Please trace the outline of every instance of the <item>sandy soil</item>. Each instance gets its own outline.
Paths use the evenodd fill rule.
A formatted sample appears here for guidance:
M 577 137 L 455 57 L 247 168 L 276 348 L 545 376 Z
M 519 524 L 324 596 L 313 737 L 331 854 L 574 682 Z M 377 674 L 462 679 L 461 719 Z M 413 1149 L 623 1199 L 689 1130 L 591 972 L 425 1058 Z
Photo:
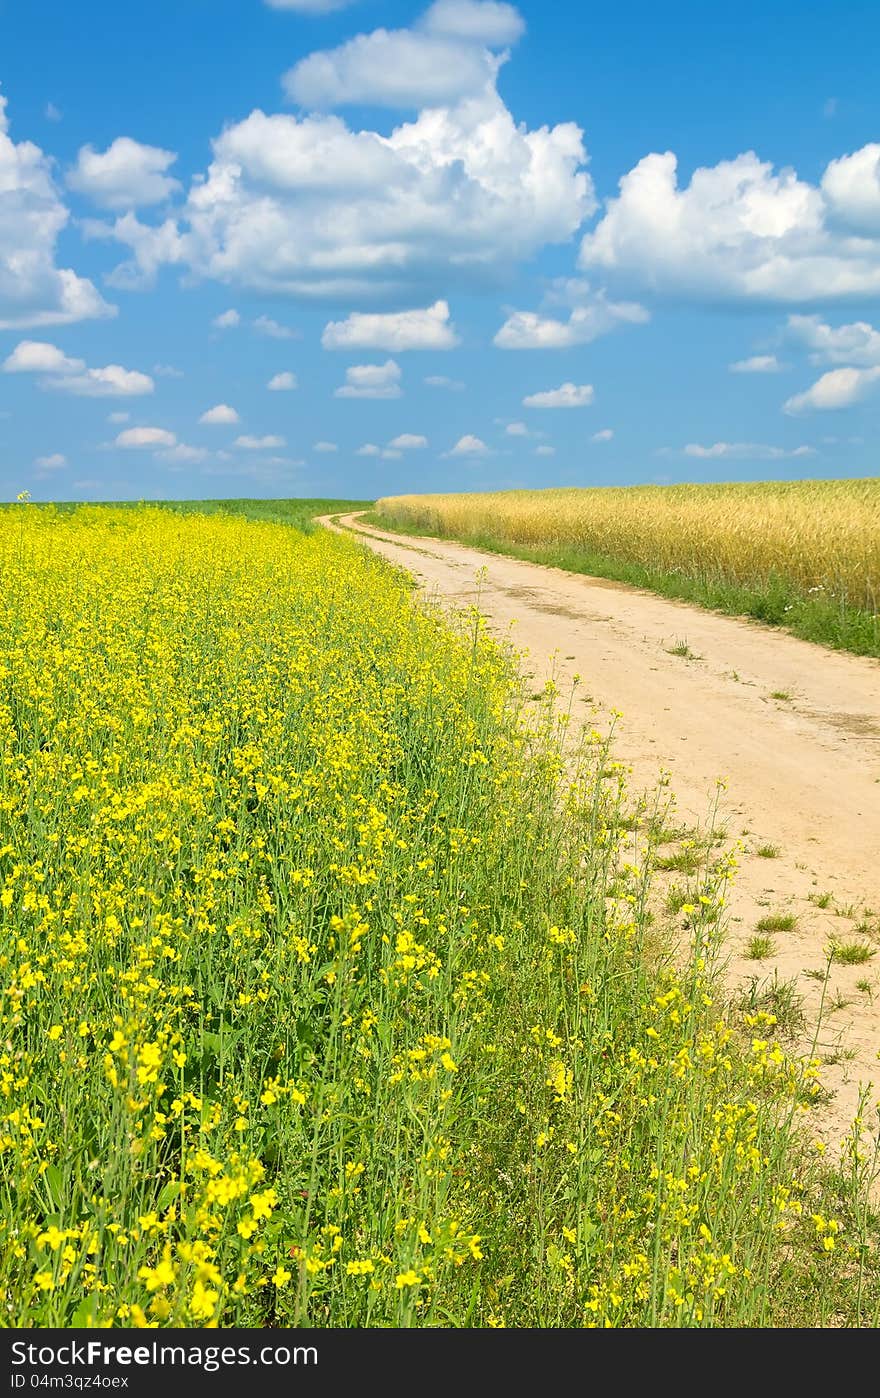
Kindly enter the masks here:
M 878 954 L 863 965 L 832 964 L 817 1050 L 824 1060 L 822 1080 L 834 1095 L 818 1112 L 817 1134 L 838 1142 L 855 1113 L 860 1083 L 873 1083 L 872 1102 L 880 1096 L 880 908 L 880 663 L 824 649 L 749 621 L 720 616 L 623 585 L 489 554 L 444 540 L 404 538 L 362 526 L 353 514 L 338 523 L 357 530 L 372 549 L 411 572 L 427 594 L 452 607 L 479 603 L 492 628 L 528 653 L 524 664 L 538 691 L 551 674 L 564 693 L 579 673 L 575 705 L 590 726 L 603 727 L 616 709 L 616 757 L 631 769 L 631 792 L 651 791 L 666 773 L 680 822 L 705 824 L 723 778 L 719 817 L 731 842 L 741 844 L 740 865 L 728 899 L 727 975 L 732 991 L 761 993 L 774 979 L 796 982 L 810 1027 L 800 1046 L 809 1047 L 823 986 L 814 974 L 824 970 L 829 940 L 869 944 Z M 744 955 L 760 917 L 791 912 L 798 918 L 794 931 L 774 934 L 775 954 L 758 961 Z M 757 850 L 777 846 L 778 857 L 761 857 Z M 670 653 L 686 643 L 689 657 Z

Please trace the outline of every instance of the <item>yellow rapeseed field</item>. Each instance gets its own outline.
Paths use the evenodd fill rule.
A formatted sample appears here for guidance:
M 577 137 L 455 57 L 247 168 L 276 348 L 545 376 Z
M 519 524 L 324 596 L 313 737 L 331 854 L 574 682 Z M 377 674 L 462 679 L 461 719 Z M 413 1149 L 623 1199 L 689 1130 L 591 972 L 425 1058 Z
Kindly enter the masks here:
M 86 506 L 69 513 L 22 504 L 0 513 L 0 1322 L 9 1326 L 391 1326 L 710 1325 L 862 1322 L 876 1316 L 875 1261 L 864 1189 L 872 1166 L 851 1149 L 846 1174 L 829 1181 L 799 1132 L 819 1092 L 813 1060 L 793 1061 L 777 1041 L 771 1013 L 728 1013 L 716 999 L 709 966 L 731 862 L 709 853 L 686 906 L 694 952 L 684 971 L 673 972 L 646 914 L 647 869 L 625 863 L 624 779 L 598 734 L 587 735 L 579 765 L 566 777 L 551 699 L 526 726 L 510 661 L 484 637 L 477 615 L 456 629 L 413 599 L 408 581 L 346 539 L 229 517 Z
M 804 594 L 823 591 L 849 606 L 875 613 L 880 595 L 880 479 L 871 479 L 630 487 L 622 488 L 515 490 L 486 494 L 394 496 L 377 502 L 380 514 L 392 522 L 466 540 L 556 548 L 620 560 L 658 571 L 682 574 L 716 584 L 766 585 L 778 579 Z

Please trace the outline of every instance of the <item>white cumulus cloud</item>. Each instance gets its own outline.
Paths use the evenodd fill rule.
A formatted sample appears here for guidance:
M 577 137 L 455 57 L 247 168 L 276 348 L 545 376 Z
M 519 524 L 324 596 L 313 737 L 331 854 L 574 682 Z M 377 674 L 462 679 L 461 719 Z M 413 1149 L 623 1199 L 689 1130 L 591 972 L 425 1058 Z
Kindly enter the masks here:
M 153 393 L 155 385 L 151 377 L 138 371 L 127 370 L 123 366 L 113 364 L 98 368 L 88 368 L 81 374 L 68 375 L 43 381 L 43 386 L 71 393 L 78 396 L 93 397 L 139 396 Z
M 66 181 L 69 188 L 88 197 L 99 206 L 115 210 L 127 209 L 161 203 L 182 186 L 166 172 L 177 159 L 176 153 L 140 143 L 127 137 L 118 137 L 102 154 L 87 144 L 80 149 L 76 164 L 67 172 Z
M 54 374 L 62 374 L 78 372 L 86 367 L 84 361 L 66 356 L 59 348 L 50 343 L 24 340 L 20 342 L 5 360 L 2 367 L 4 373 L 28 372 Z
M 525 22 L 512 4 L 489 0 L 435 0 L 421 20 L 421 26 L 427 33 L 436 33 L 486 44 L 492 48 L 515 43 L 525 31 Z
M 114 444 L 119 447 L 129 449 L 156 448 L 170 448 L 176 445 L 177 439 L 174 433 L 164 429 L 153 427 L 134 427 L 122 431 L 116 438 Z
M 822 189 L 834 214 L 853 230 L 876 235 L 880 233 L 880 143 L 872 143 L 851 154 L 831 161 L 825 170 L 822 180 Z
M 284 325 L 265 315 L 261 315 L 253 321 L 253 327 L 258 333 L 271 338 L 283 340 L 289 340 L 298 338 L 298 332 Z
M 832 370 L 824 374 L 805 391 L 791 396 L 782 407 L 787 414 L 794 414 L 814 410 L 830 410 L 848 407 L 862 400 L 880 379 L 880 366 L 869 368 L 844 367 Z
M 485 442 L 475 435 L 467 434 L 461 437 L 446 455 L 451 457 L 458 456 L 480 456 L 489 454 L 489 449 Z
M 105 301 L 90 280 L 80 277 L 71 269 L 56 266 L 56 240 L 70 217 L 56 187 L 50 160 L 35 143 L 24 141 L 17 144 L 10 138 L 5 96 L 0 95 L 0 300 L 0 330 L 67 324 L 81 320 L 116 315 L 116 309 Z
M 428 439 L 423 435 L 408 433 L 402 433 L 389 442 L 389 448 L 396 450 L 405 450 L 426 448 L 428 445 Z
M 717 442 L 708 446 L 694 443 L 686 445 L 683 450 L 685 455 L 701 459 L 720 459 L 724 458 L 745 459 L 777 459 L 802 457 L 815 454 L 815 449 L 804 445 L 789 449 L 758 443 L 739 443 Z
M 290 391 L 295 390 L 298 386 L 297 376 L 293 373 L 289 371 L 284 371 L 276 374 L 268 381 L 267 388 L 271 391 Z
M 381 454 L 381 449 L 378 445 L 370 443 L 366 443 L 357 449 L 355 455 L 366 457 L 379 457 Z
M 261 437 L 245 434 L 236 438 L 234 445 L 246 450 L 265 450 L 282 448 L 286 446 L 286 442 L 283 436 L 269 434 Z
M 234 408 L 227 404 L 221 403 L 205 411 L 198 419 L 200 424 L 209 425 L 219 425 L 236 424 L 240 422 L 240 416 Z
M 575 306 L 566 321 L 526 311 L 515 311 L 496 333 L 493 343 L 499 348 L 512 350 L 531 349 L 561 349 L 589 343 L 623 324 L 640 324 L 650 319 L 647 310 L 637 303 L 611 301 L 600 291 L 586 304 Z
M 613 430 L 609 428 L 605 428 L 600 430 L 593 434 L 591 440 L 598 443 L 602 443 L 607 442 L 613 439 L 614 434 Z
M 241 320 L 240 314 L 235 308 L 231 308 L 217 316 L 212 321 L 212 325 L 219 329 L 237 328 L 240 324 Z
M 328 441 L 321 440 L 313 443 L 313 450 L 319 453 L 325 454 L 330 453 L 334 453 L 338 451 L 338 444 Z
M 139 220 L 135 212 L 130 210 L 109 224 L 95 219 L 82 219 L 79 226 L 84 237 L 89 239 L 120 242 L 129 247 L 133 255 L 113 269 L 105 279 L 112 286 L 127 290 L 141 290 L 151 288 L 162 265 L 179 265 L 185 260 L 186 242 L 172 216 L 159 225 L 150 225 Z
M 454 348 L 460 341 L 451 322 L 448 302 L 439 300 L 428 308 L 392 313 L 353 313 L 344 321 L 328 323 L 324 330 L 321 343 L 325 349 L 376 349 L 396 352 L 424 349 L 442 350 Z
M 389 359 L 382 365 L 373 365 L 351 366 L 346 371 L 346 383 L 335 390 L 335 397 L 346 398 L 390 399 L 401 397 L 402 391 L 400 386 L 401 370 L 395 361 Z
M 3 363 L 3 373 L 26 372 L 44 374 L 40 381 L 40 388 L 64 391 L 79 396 L 94 397 L 117 396 L 134 396 L 153 393 L 155 387 L 153 379 L 148 375 L 113 364 L 98 368 L 88 368 L 84 361 L 66 356 L 59 348 L 47 342 L 21 341 Z
M 515 421 L 507 424 L 505 428 L 506 435 L 524 437 L 531 436 L 528 427 L 522 422 Z
M 594 389 L 592 385 L 576 385 L 570 382 L 566 382 L 556 389 L 538 392 L 524 397 L 523 402 L 524 406 L 554 409 L 583 407 L 592 403 L 594 396 Z
M 361 103 L 397 108 L 439 107 L 480 93 L 493 83 L 503 57 L 491 52 L 518 37 L 507 24 L 507 37 L 497 37 L 504 25 L 492 24 L 485 6 L 434 4 L 414 28 L 391 30 L 383 28 L 351 38 L 334 49 L 315 52 L 300 61 L 284 75 L 283 86 L 289 99 L 311 109 Z
M 463 390 L 465 386 L 463 382 L 441 375 L 429 375 L 424 378 L 424 383 L 430 387 L 452 391 L 459 391 Z
M 570 121 L 531 130 L 510 112 L 494 87 L 499 56 L 486 48 L 487 38 L 460 37 L 466 27 L 502 32 L 511 19 L 504 7 L 443 6 L 416 28 L 362 35 L 336 50 L 312 55 L 297 67 L 294 86 L 337 87 L 379 100 L 378 88 L 407 88 L 419 114 L 387 130 L 351 128 L 339 115 L 316 112 L 270 114 L 258 109 L 216 135 L 209 169 L 195 178 L 171 228 L 150 239 L 128 214 L 107 232 L 129 247 L 147 279 L 155 273 L 156 257 L 184 262 L 192 274 L 267 295 L 287 295 L 365 309 L 391 301 L 425 306 L 454 288 L 479 289 L 495 286 L 546 244 L 567 242 L 596 206 L 580 127 Z M 455 53 L 453 65 L 437 62 L 439 46 Z M 400 45 L 420 62 L 398 62 Z
M 40 456 L 35 459 L 35 465 L 45 470 L 50 470 L 63 468 L 67 464 L 67 460 L 66 456 L 60 453 L 53 453 L 49 455 Z
M 607 201 L 605 213 L 597 227 L 583 238 L 580 257 L 582 266 L 604 268 L 608 275 L 662 295 L 699 300 L 738 300 L 766 303 L 835 301 L 880 292 L 880 237 L 852 235 L 880 232 L 880 182 L 875 186 L 877 147 L 864 149 L 830 164 L 819 187 L 801 179 L 793 169 L 776 170 L 752 151 L 695 171 L 687 185 L 678 184 L 677 157 L 671 152 L 648 154 L 620 180 L 619 195 Z
M 780 372 L 783 367 L 775 355 L 758 355 L 734 362 L 729 365 L 730 372 L 744 374 L 764 374 Z
M 173 446 L 156 452 L 158 458 L 173 464 L 182 465 L 195 464 L 205 461 L 210 454 L 205 448 L 192 446 L 187 444 L 178 442 Z
M 833 328 L 817 315 L 789 315 L 787 323 L 788 334 L 809 348 L 814 363 L 826 362 L 868 367 L 880 364 L 880 332 L 867 322 L 861 321 L 846 324 Z

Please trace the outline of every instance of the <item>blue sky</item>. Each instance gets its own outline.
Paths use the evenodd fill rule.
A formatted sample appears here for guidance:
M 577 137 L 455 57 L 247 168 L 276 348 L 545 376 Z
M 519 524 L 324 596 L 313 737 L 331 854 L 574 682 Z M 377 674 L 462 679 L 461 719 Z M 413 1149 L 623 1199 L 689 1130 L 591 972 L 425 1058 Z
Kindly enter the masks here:
M 141 6 L 62 0 L 0 0 L 0 402 L 0 498 L 81 499 L 375 494 L 418 490 L 876 474 L 880 413 L 880 93 L 875 82 L 880 13 L 876 3 L 763 3 L 588 6 L 467 0 L 156 0 Z

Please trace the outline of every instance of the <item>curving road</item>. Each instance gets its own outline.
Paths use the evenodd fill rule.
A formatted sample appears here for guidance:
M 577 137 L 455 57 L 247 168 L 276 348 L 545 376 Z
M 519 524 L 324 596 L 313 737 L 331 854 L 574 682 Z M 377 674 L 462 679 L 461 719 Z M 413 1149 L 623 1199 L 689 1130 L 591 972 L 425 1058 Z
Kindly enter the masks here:
M 579 674 L 575 703 L 590 726 L 603 726 L 617 709 L 616 756 L 631 768 L 631 790 L 652 790 L 665 772 L 683 821 L 705 823 L 721 777 L 727 782 L 720 813 L 730 839 L 741 842 L 740 866 L 729 902 L 728 979 L 733 988 L 778 978 L 795 981 L 809 1017 L 817 1009 L 822 987 L 811 973 L 822 968 L 829 939 L 875 945 L 878 956 L 859 966 L 833 964 L 819 1044 L 825 1063 L 823 1080 L 835 1096 L 822 1113 L 822 1135 L 838 1139 L 854 1113 L 860 1081 L 874 1081 L 880 1093 L 880 980 L 880 662 L 827 650 L 749 621 L 719 615 L 619 584 L 490 554 L 454 542 L 395 535 L 363 524 L 355 513 L 321 520 L 327 527 L 356 531 L 367 546 L 412 573 L 425 593 L 449 607 L 479 604 L 493 629 L 512 638 L 537 689 L 552 675 L 564 693 Z M 776 912 L 796 915 L 796 929 L 775 935 L 775 954 L 759 962 L 744 955 L 760 916 Z M 778 847 L 776 857 L 761 857 L 757 850 Z

